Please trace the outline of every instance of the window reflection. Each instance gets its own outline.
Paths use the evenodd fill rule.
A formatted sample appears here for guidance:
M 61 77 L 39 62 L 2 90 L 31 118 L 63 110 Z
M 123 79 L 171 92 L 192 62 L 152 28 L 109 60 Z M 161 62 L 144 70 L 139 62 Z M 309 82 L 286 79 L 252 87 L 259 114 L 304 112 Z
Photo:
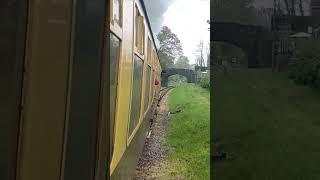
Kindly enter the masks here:
M 114 141 L 115 117 L 116 105 L 117 88 L 118 76 L 119 63 L 120 45 L 120 41 L 117 37 L 112 34 L 110 34 L 110 117 L 111 133 L 111 137 L 112 135 L 111 141 Z M 110 143 L 113 144 L 113 142 Z
M 135 128 L 139 121 L 140 115 L 141 96 L 142 82 L 142 77 L 143 61 L 137 56 L 135 56 L 134 61 L 134 73 L 132 90 L 131 107 L 131 111 L 129 129 L 129 136 Z
M 144 79 L 146 80 L 145 85 L 146 85 L 145 88 L 146 88 L 145 91 L 144 108 L 144 112 L 146 112 L 148 108 L 149 104 L 150 92 L 150 86 L 151 82 L 150 80 L 151 76 L 150 78 L 151 74 L 151 67 L 149 66 L 147 66 L 146 78 Z

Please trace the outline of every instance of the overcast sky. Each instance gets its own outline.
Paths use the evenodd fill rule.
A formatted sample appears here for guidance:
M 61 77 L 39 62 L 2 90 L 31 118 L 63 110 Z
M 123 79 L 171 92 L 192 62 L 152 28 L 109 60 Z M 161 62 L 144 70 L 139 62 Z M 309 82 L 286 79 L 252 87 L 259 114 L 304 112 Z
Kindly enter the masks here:
M 194 53 L 197 48 L 197 44 L 199 44 L 200 40 L 203 40 L 204 44 L 208 46 L 210 39 L 209 25 L 206 21 L 210 19 L 210 0 L 175 0 L 168 8 L 164 14 L 164 19 L 162 25 L 168 26 L 178 37 L 182 43 L 184 54 L 190 59 L 190 63 L 193 64 L 195 63 L 195 57 Z
M 195 57 L 194 53 L 197 49 L 196 46 L 202 39 L 205 45 L 209 44 L 210 38 L 209 26 L 206 21 L 210 19 L 210 0 L 143 0 L 145 4 L 154 36 L 155 40 L 157 41 L 156 35 L 160 30 L 161 26 L 165 25 L 169 27 L 178 37 L 181 41 L 183 46 L 184 54 L 190 59 L 190 63 L 195 63 Z M 272 7 L 273 3 L 272 4 L 273 0 L 255 0 L 255 7 Z M 304 3 L 311 0 L 303 0 Z M 304 10 L 307 12 L 309 10 Z M 308 9 L 306 5 L 306 9 Z
M 196 50 L 197 44 L 203 39 L 204 44 L 208 46 L 210 39 L 209 25 L 206 21 L 210 19 L 210 0 L 144 0 L 148 14 L 151 26 L 156 40 L 156 35 L 162 26 L 168 26 L 178 37 L 182 43 L 184 54 L 186 56 L 190 59 L 190 63 L 193 64 L 195 63 L 195 57 L 194 53 Z

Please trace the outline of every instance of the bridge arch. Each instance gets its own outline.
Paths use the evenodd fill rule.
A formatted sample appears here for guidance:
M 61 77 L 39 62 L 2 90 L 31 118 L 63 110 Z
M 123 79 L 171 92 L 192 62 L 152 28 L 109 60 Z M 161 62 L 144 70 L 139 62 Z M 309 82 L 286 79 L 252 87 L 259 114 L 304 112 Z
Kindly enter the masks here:
M 168 68 L 170 69 L 163 70 L 161 76 L 161 82 L 162 86 L 168 87 L 168 80 L 170 76 L 175 75 L 179 75 L 183 76 L 187 78 L 187 82 L 190 83 L 195 83 L 196 79 L 196 74 L 193 70 L 189 69 L 172 68 Z
M 211 23 L 211 32 L 211 43 L 216 42 L 225 42 L 236 46 L 240 48 L 247 54 L 248 60 L 248 68 L 267 67 L 271 67 L 272 55 L 272 36 L 270 32 L 265 28 L 261 26 L 249 25 L 236 23 L 224 22 L 215 22 Z

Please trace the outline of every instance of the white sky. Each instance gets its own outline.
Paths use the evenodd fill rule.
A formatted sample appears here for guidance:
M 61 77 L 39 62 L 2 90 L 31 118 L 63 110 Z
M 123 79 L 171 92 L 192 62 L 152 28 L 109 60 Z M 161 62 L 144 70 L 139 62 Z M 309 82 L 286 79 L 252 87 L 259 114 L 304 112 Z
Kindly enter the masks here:
M 205 46 L 209 45 L 210 40 L 210 36 L 209 25 L 206 21 L 210 19 L 210 0 L 177 0 L 171 4 L 163 16 L 164 16 L 164 20 L 162 24 L 163 26 L 167 26 L 171 29 L 173 33 L 177 34 L 178 37 L 182 43 L 184 54 L 186 56 L 190 59 L 190 64 L 195 64 L 195 57 L 194 53 L 197 48 L 197 44 L 199 44 L 200 40 L 203 40 Z

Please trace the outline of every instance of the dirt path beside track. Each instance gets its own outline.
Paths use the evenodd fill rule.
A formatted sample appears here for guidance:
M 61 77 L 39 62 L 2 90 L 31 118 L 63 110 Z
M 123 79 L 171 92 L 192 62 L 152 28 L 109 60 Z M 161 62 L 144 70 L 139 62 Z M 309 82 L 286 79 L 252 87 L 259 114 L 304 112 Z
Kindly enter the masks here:
M 159 105 L 160 105 L 157 109 L 157 115 L 154 119 L 151 128 L 149 129 L 147 139 L 142 153 L 140 157 L 139 162 L 136 169 L 136 175 L 135 180 L 146 180 L 163 179 L 165 175 L 162 170 L 165 168 L 165 161 L 164 161 L 166 154 L 166 150 L 164 146 L 166 133 L 167 133 L 168 127 L 169 110 L 168 99 L 170 91 L 164 95 Z

